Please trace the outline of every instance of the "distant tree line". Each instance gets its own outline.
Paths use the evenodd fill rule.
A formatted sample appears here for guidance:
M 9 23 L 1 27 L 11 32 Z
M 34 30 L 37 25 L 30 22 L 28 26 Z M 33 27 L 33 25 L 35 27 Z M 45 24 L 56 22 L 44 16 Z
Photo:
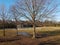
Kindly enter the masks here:
M 60 26 L 60 22 L 55 22 L 57 21 L 53 22 L 55 21 L 48 21 L 46 20 L 43 24 L 45 25 L 43 26 L 48 26 L 59 27 Z
M 4 24 L 4 26 L 1 20 L 0 21 L 0 29 L 3 29 L 3 25 L 5 29 L 6 28 L 16 28 L 16 27 L 15 23 L 11 21 L 11 22 L 6 21 Z
M 43 22 L 37 21 L 36 22 L 36 27 L 42 27 L 47 26 L 45 27 L 49 26 L 53 26 L 56 27 L 60 26 L 60 22 L 54 23 L 56 22 L 51 21 L 47 21 L 47 20 Z M 4 29 L 3 28 L 4 25 L 4 28 L 16 28 L 16 26 L 15 21 L 7 21 L 6 20 L 5 25 L 2 24 L 2 21 L 0 19 L 0 29 Z M 18 25 L 22 26 L 19 28 L 22 28 L 33 27 L 33 23 L 32 25 L 29 21 L 22 21 L 18 23 L 17 21 Z

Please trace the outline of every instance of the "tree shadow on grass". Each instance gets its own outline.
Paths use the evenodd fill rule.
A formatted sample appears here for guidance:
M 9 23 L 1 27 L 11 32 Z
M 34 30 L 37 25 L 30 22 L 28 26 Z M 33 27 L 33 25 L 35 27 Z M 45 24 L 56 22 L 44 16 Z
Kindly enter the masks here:
M 37 39 L 40 39 L 40 38 L 45 38 L 45 37 L 56 36 L 56 35 L 60 35 L 60 31 L 58 30 L 57 31 L 46 31 L 46 32 L 38 33 L 38 34 L 36 34 L 36 37 Z M 60 42 L 58 43 L 57 41 L 52 42 L 50 39 L 49 41 L 46 42 L 42 42 L 37 45 L 60 45 Z M 60 40 L 59 41 L 60 41 Z
M 38 45 L 60 45 L 59 43 L 55 43 L 49 42 L 51 43 L 41 43 Z
M 55 30 L 57 31 L 50 31 L 40 32 L 36 34 L 36 38 L 42 38 L 50 36 L 60 35 L 60 30 Z
M 49 41 L 40 43 L 39 45 L 60 45 L 60 41 L 59 43 L 56 39 L 56 41 Z
M 15 37 L 11 37 L 7 38 L 7 37 L 0 38 L 0 42 L 8 42 L 13 41 L 20 40 L 20 37 L 18 36 L 13 36 Z

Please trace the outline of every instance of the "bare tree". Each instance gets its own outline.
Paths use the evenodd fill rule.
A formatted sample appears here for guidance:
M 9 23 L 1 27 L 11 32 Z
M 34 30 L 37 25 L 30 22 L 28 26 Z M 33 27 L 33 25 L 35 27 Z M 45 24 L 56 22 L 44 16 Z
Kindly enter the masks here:
M 0 16 L 3 23 L 2 22 L 3 28 L 3 34 L 5 37 L 5 22 L 7 19 L 7 13 L 5 12 L 7 12 L 4 5 L 3 4 L 0 8 Z
M 10 9 L 11 15 L 12 17 L 15 22 L 17 34 L 18 37 L 18 30 L 17 26 L 20 20 L 20 16 L 21 17 L 18 13 L 16 8 L 13 4 L 13 7 L 12 5 Z
M 18 0 L 15 6 L 16 6 L 16 9 L 18 13 L 19 14 L 24 16 L 24 18 L 28 19 L 30 22 L 31 20 L 31 22 L 33 25 L 33 38 L 35 38 L 36 34 L 36 24 L 35 26 L 36 20 L 42 20 L 46 18 L 51 18 L 55 15 L 54 12 L 55 14 L 57 10 L 56 10 L 58 6 L 58 3 L 54 3 L 54 0 Z

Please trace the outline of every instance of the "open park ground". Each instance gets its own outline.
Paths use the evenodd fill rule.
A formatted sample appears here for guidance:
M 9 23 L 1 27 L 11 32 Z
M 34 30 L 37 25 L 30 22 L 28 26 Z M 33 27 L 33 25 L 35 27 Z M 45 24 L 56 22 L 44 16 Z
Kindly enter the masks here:
M 60 45 L 60 27 L 37 27 L 36 30 L 37 37 L 34 39 L 31 38 L 33 37 L 29 37 L 22 35 L 16 36 L 16 29 L 6 29 L 5 32 L 6 36 L 4 38 L 3 34 L 3 30 L 1 28 L 0 31 L 0 45 Z M 21 28 L 17 30 L 19 31 L 17 32 L 26 32 L 32 35 L 33 29 L 34 28 Z

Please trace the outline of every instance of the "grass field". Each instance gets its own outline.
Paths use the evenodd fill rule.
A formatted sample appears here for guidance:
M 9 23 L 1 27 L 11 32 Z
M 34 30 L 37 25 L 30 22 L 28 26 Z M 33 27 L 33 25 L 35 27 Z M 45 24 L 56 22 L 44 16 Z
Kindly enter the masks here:
M 0 42 L 0 45 L 60 45 L 60 27 L 38 27 L 36 28 L 36 34 L 38 35 L 38 37 L 40 36 L 40 38 L 33 39 L 29 37 L 19 36 L 16 37 L 16 30 L 15 29 L 7 29 L 5 31 L 6 32 L 5 34 L 6 34 L 5 38 L 7 38 L 9 41 L 6 41 L 6 42 Z M 33 28 L 20 28 L 20 29 L 18 29 L 19 32 L 26 32 L 30 34 L 32 34 L 33 31 Z M 0 30 L 0 38 L 3 38 L 4 36 L 3 36 L 3 30 Z M 13 39 L 16 39 L 16 38 L 22 38 L 18 40 L 13 41 Z M 11 39 L 11 40 L 8 39 Z M 12 40 L 12 41 L 11 40 Z

